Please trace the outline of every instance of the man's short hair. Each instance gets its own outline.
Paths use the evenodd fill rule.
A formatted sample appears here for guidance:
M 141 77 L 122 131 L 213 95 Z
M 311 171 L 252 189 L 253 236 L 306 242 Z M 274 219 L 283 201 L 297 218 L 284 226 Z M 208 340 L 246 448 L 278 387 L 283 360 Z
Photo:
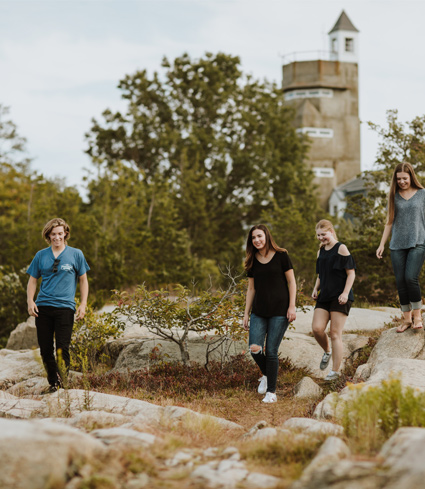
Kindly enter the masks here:
M 60 218 L 54 218 L 47 222 L 42 231 L 42 236 L 45 240 L 46 242 L 50 244 L 51 242 L 50 238 L 50 234 L 54 228 L 58 226 L 62 226 L 64 229 L 65 235 L 65 239 L 64 237 L 65 243 L 70 237 L 70 228 L 66 221 Z

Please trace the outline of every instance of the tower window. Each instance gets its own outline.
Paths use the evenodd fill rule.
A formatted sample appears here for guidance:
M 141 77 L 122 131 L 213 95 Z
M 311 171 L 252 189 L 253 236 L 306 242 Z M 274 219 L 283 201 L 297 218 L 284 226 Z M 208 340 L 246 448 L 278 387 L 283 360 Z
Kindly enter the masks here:
M 345 38 L 345 51 L 348 52 L 354 52 L 354 39 L 352 38 Z
M 285 93 L 285 100 L 291 100 L 301 98 L 323 98 L 321 97 L 329 98 L 333 98 L 333 89 L 311 89 L 309 90 L 293 90 L 289 92 Z
M 334 37 L 331 41 L 331 51 L 333 52 L 337 52 L 337 39 L 335 38 Z

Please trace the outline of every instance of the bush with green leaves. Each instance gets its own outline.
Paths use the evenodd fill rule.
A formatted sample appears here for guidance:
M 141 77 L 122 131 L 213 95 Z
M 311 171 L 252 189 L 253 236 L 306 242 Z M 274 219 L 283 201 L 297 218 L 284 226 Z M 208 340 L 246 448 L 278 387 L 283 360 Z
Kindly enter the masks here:
M 16 272 L 7 267 L 0 266 L 0 347 L 5 347 L 10 333 L 19 323 L 24 321 L 28 317 L 26 297 L 26 289 L 24 284 L 26 280 L 25 269 Z
M 377 386 L 373 386 L 356 392 L 362 384 L 353 385 L 349 386 L 354 391 L 351 399 L 345 403 L 343 412 L 342 423 L 346 434 L 355 450 L 364 453 L 373 453 L 379 450 L 382 445 L 398 428 L 408 426 L 425 427 L 425 393 L 403 385 L 400 379 L 392 378 Z
M 109 363 L 109 359 L 103 353 L 106 344 L 108 340 L 117 338 L 123 334 L 125 323 L 116 319 L 116 312 L 99 314 L 89 305 L 86 310 L 85 318 L 75 322 L 70 346 L 71 364 L 71 369 L 82 372 L 94 371 L 99 362 L 105 363 Z
M 215 291 L 209 290 L 201 292 L 196 296 L 191 289 L 178 284 L 171 290 L 164 289 L 151 291 L 144 285 L 138 286 L 133 293 L 115 291 L 115 301 L 117 305 L 117 314 L 115 318 L 119 322 L 119 317 L 124 317 L 130 322 L 145 327 L 152 333 L 163 339 L 175 342 L 179 347 L 182 361 L 185 365 L 190 361 L 187 342 L 189 333 L 196 333 L 203 338 L 208 334 L 212 334 L 214 338 L 208 340 L 207 362 L 209 351 L 220 347 L 223 343 L 240 339 L 246 335 L 246 331 L 242 328 L 242 319 L 244 314 L 246 281 L 238 282 L 228 274 L 229 284 L 227 289 Z

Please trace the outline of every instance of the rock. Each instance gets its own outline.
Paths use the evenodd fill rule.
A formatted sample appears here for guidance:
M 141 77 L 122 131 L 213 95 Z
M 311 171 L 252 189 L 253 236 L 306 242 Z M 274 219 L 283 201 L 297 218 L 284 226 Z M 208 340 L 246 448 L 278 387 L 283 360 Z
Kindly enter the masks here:
M 332 455 L 332 448 L 327 462 L 324 458 L 320 464 L 319 456 L 326 455 L 319 451 L 318 455 L 306 469 L 299 480 L 292 485 L 292 489 L 373 489 L 377 488 L 394 489 L 422 489 L 425 476 L 425 466 L 423 462 L 423 454 L 425 450 L 425 428 L 406 427 L 398 430 L 383 446 L 375 462 L 362 462 L 345 459 L 340 459 L 349 453 L 341 444 Z
M 242 483 L 249 473 L 243 462 L 223 460 L 217 465 L 213 463 L 198 466 L 192 473 L 191 476 L 193 478 L 198 482 L 205 484 L 208 488 L 217 488 L 221 487 L 228 488 L 233 488 Z
M 15 384 L 6 391 L 11 394 L 19 397 L 30 396 L 37 396 L 42 394 L 49 386 L 48 382 L 46 377 L 41 377 L 37 376 L 23 381 Z
M 131 423 L 126 424 L 126 428 L 138 428 L 152 423 L 165 422 L 173 423 L 192 417 L 202 421 L 206 420 L 216 424 L 225 429 L 235 429 L 239 430 L 243 429 L 240 425 L 224 419 L 212 416 L 201 414 L 186 408 L 173 406 L 162 407 L 144 401 L 90 391 L 76 389 L 62 390 L 45 396 L 42 402 L 42 412 L 45 416 L 74 417 L 84 411 L 104 411 L 132 417 Z
M 275 488 L 280 481 L 279 479 L 273 476 L 268 475 L 259 473 L 251 472 L 246 478 L 243 483 L 243 487 L 247 489 L 262 488 L 268 489 L 269 488 Z
M 103 443 L 73 428 L 44 420 L 40 421 L 34 420 L 12 420 L 0 418 L 0 488 L 5 489 L 43 489 L 57 487 L 64 487 L 67 481 L 72 477 L 78 475 L 78 469 L 86 465 L 86 470 L 91 471 L 88 467 L 91 463 L 95 472 L 96 460 L 106 453 Z
M 175 342 L 161 339 L 138 339 L 126 340 L 120 339 L 116 341 L 121 345 L 125 345 L 121 349 L 115 364 L 113 371 L 125 372 L 130 371 L 136 371 L 148 366 L 152 363 L 150 356 L 151 352 L 154 347 L 158 347 L 159 353 L 164 361 L 181 361 L 181 356 L 179 347 Z M 188 348 L 191 361 L 203 364 L 206 364 L 206 352 L 209 341 L 198 337 L 188 339 Z M 247 345 L 245 341 L 232 342 L 231 350 L 227 354 L 235 355 L 247 350 Z M 211 354 L 210 359 L 220 360 L 221 356 L 220 351 L 218 350 Z M 112 351 L 120 347 L 114 346 L 114 342 L 111 342 L 107 348 Z M 207 338 L 214 338 L 210 334 Z
M 0 416 L 10 418 L 19 418 L 26 419 L 35 416 L 42 411 L 43 405 L 41 401 L 34 400 L 28 399 L 22 399 L 0 390 Z
M 72 417 L 83 411 L 103 411 L 120 414 L 126 416 L 136 416 L 146 422 L 155 422 L 160 420 L 164 408 L 144 401 L 90 391 L 75 389 L 64 390 L 62 389 L 55 393 L 44 397 L 43 401 L 44 407 L 44 414 L 47 416 L 62 416 L 65 414 Z
M 325 441 L 320 448 L 319 451 L 315 457 L 304 471 L 301 478 L 304 480 L 313 476 L 318 469 L 322 469 L 333 464 L 342 459 L 347 458 L 351 455 L 350 449 L 348 447 L 340 438 L 333 436 L 329 436 Z
M 249 437 L 253 440 L 264 440 L 276 437 L 279 431 L 275 428 L 270 427 L 266 427 L 266 428 L 258 430 L 253 434 Z
M 338 393 L 332 392 L 325 397 L 323 401 L 322 401 L 317 405 L 313 414 L 314 418 L 319 420 L 322 419 L 331 419 L 336 417 L 336 411 L 338 404 L 339 398 Z
M 259 488 L 263 488 L 267 489 L 276 487 L 280 480 L 278 478 L 264 474 L 254 472 L 250 473 L 246 468 L 243 462 L 231 460 L 227 459 L 220 462 L 211 462 L 199 466 L 192 472 L 191 477 L 200 483 L 210 488 L 226 488 L 230 489 L 240 487 L 254 489 Z
M 323 389 L 319 386 L 309 377 L 304 377 L 294 388 L 295 393 L 294 397 L 301 398 L 309 398 L 314 399 L 318 398 L 322 395 Z
M 320 370 L 319 366 L 323 351 L 314 338 L 305 334 L 289 331 L 285 336 L 286 340 L 282 341 L 279 350 L 281 357 L 288 358 L 293 365 L 298 368 L 304 368 L 310 372 L 316 377 L 324 378 L 328 372 Z M 344 359 L 342 365 L 343 368 L 346 359 L 353 351 L 366 345 L 368 341 L 367 337 L 362 335 L 348 334 L 343 334 L 343 355 Z
M 163 408 L 163 414 L 166 420 L 174 421 L 177 420 L 181 420 L 188 417 L 193 416 L 201 420 L 211 420 L 209 421 L 219 424 L 223 428 L 231 429 L 236 430 L 241 430 L 244 428 L 238 424 L 219 417 L 211 416 L 195 412 L 195 411 L 183 407 L 173 406 L 167 406 Z
M 284 422 L 282 426 L 283 429 L 289 429 L 295 431 L 301 431 L 308 434 L 318 434 L 340 436 L 343 434 L 343 430 L 342 426 L 327 422 L 319 421 L 313 419 L 307 418 L 296 418 L 291 418 Z
M 373 349 L 367 363 L 373 367 L 378 363 L 386 359 L 392 358 L 415 359 L 423 349 L 425 341 L 423 331 L 415 331 L 410 328 L 403 333 L 397 333 L 395 327 L 382 333 L 377 343 Z
M 19 324 L 11 333 L 9 337 L 8 341 L 6 345 L 6 349 L 13 350 L 17 350 L 34 349 L 38 348 L 37 334 L 36 330 L 35 321 L 35 317 L 29 316 L 27 321 Z
M 169 459 L 165 461 L 165 465 L 169 467 L 176 467 L 180 465 L 192 465 L 194 459 L 200 457 L 195 457 L 195 455 L 192 450 L 191 450 L 185 449 L 187 450 L 181 450 L 176 453 L 175 454 L 172 459 Z
M 399 378 L 403 386 L 408 386 L 420 392 L 425 392 L 425 372 L 423 368 L 424 364 L 422 360 L 400 358 L 400 359 L 389 358 L 376 362 L 367 381 L 350 386 L 345 387 L 339 394 L 335 393 L 329 394 L 322 402 L 317 405 L 313 415 L 317 419 L 341 418 L 345 403 L 359 392 L 372 387 L 380 386 L 382 382 L 394 378 Z
M 388 358 L 376 362 L 373 367 L 369 378 L 364 384 L 360 384 L 360 386 L 378 385 L 382 383 L 383 380 L 387 380 L 393 377 L 399 377 L 403 385 L 418 389 L 421 391 L 425 391 L 425 377 L 424 362 L 420 360 L 401 358 Z M 348 389 L 346 388 L 340 393 L 343 393 Z
M 112 413 L 104 411 L 83 411 L 70 418 L 63 418 L 63 421 L 72 426 L 89 431 L 96 429 L 111 427 L 121 426 L 128 422 L 133 418 L 116 413 Z
M 425 475 L 425 465 L 423 460 L 425 449 L 425 428 L 405 427 L 407 428 L 401 428 L 385 443 L 380 452 L 379 456 L 383 458 L 382 468 L 386 471 L 389 482 L 385 485 L 385 489 L 410 489 L 423 487 Z
M 312 472 L 311 476 L 303 478 L 303 476 L 291 486 L 291 489 L 374 489 L 383 488 L 386 480 L 383 475 L 376 472 L 376 464 L 372 462 L 366 462 L 346 460 L 342 460 L 336 463 L 327 465 Z M 398 489 L 412 489 L 414 488 L 401 487 Z
M 116 444 L 120 444 L 128 446 L 137 446 L 148 447 L 156 442 L 156 437 L 149 433 L 143 433 L 133 430 L 120 427 L 113 427 L 111 428 L 94 430 L 90 434 L 107 445 Z
M 39 350 L 31 350 L 17 351 L 5 349 L 0 349 L 0 388 L 7 388 L 12 385 L 37 376 L 45 376 L 45 372 L 39 352 Z
M 354 382 L 367 381 L 371 374 L 372 368 L 371 364 L 366 363 L 359 366 L 356 370 L 353 380 Z
M 239 451 L 236 447 L 228 446 L 223 451 L 221 455 L 224 457 L 226 457 L 232 460 L 240 460 L 241 457 Z

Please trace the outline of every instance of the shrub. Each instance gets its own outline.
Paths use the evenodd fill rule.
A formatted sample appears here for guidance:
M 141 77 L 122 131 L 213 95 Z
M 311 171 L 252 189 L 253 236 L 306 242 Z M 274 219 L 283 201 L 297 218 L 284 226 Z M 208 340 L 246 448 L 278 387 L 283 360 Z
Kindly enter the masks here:
M 242 281 L 237 283 L 234 277 L 228 272 L 229 285 L 226 290 L 213 291 L 209 290 L 201 292 L 196 296 L 192 290 L 177 284 L 172 291 L 163 289 L 150 292 L 145 285 L 138 286 L 133 293 L 115 291 L 115 298 L 118 314 L 131 322 L 145 327 L 152 333 L 161 338 L 175 342 L 179 347 L 182 361 L 185 365 L 190 361 L 187 343 L 188 336 L 191 332 L 203 336 L 208 333 L 213 333 L 216 337 L 214 349 L 219 347 L 223 342 L 241 339 L 246 333 L 242 326 L 242 319 L 244 310 L 246 283 Z
M 417 391 L 410 387 L 404 387 L 399 379 L 393 378 L 382 382 L 381 386 L 371 387 L 363 391 L 353 393 L 353 397 L 344 406 L 342 422 L 346 434 L 356 451 L 368 453 L 376 452 L 389 437 L 400 427 L 407 426 L 425 427 L 425 393 Z M 349 386 L 355 391 L 361 384 Z
M 97 314 L 90 305 L 87 307 L 85 316 L 83 320 L 76 321 L 74 325 L 70 348 L 71 362 L 71 369 L 82 372 L 93 371 L 100 360 L 107 364 L 109 359 L 102 353 L 105 345 L 108 340 L 118 338 L 123 332 L 125 324 L 117 319 L 116 312 Z
M 26 280 L 25 269 L 21 270 L 17 273 L 6 267 L 0 266 L 0 348 L 5 346 L 10 333 L 17 325 L 28 317 L 26 295 L 26 287 L 24 284 Z
M 214 393 L 247 389 L 251 391 L 257 389 L 259 372 L 249 357 L 242 354 L 232 357 L 230 361 L 223 363 L 216 361 L 211 362 L 207 371 L 203 365 L 192 363 L 186 366 L 180 362 L 165 362 L 159 361 L 146 368 L 135 371 L 122 373 L 118 372 L 113 372 L 102 374 L 88 374 L 85 380 L 91 389 L 119 393 L 125 391 L 137 392 L 142 390 L 144 394 L 161 395 L 166 397 L 187 400 L 193 399 L 205 394 L 211 397 Z M 294 383 L 298 382 L 307 373 L 302 369 L 298 369 L 292 366 L 289 361 L 280 359 L 279 366 L 278 388 L 291 394 Z

